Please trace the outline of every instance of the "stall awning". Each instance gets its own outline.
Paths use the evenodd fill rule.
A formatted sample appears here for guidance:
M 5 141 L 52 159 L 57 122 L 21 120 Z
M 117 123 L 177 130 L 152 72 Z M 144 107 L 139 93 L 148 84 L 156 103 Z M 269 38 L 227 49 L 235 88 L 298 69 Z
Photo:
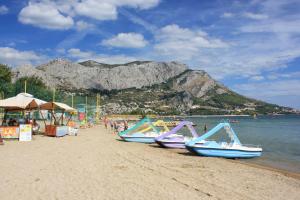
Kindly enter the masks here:
M 27 93 L 21 93 L 16 96 L 2 100 L 0 100 L 0 108 L 3 108 L 9 111 L 27 110 L 37 109 L 41 104 L 45 104 L 46 102 L 39 99 L 35 98 L 31 95 Z
M 40 107 L 41 110 L 61 110 L 67 112 L 76 112 L 76 109 L 75 109 L 71 107 L 66 104 L 57 102 L 47 102 L 49 103 L 42 104 Z

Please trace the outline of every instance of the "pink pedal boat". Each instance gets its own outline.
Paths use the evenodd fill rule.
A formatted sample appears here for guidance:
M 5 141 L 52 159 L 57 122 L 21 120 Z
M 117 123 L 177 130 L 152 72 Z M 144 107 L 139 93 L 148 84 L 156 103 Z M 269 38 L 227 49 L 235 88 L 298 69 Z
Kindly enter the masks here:
M 193 127 L 193 123 L 188 121 L 182 121 L 174 128 L 170 131 L 163 134 L 155 138 L 155 142 L 161 146 L 163 147 L 170 148 L 186 148 L 185 145 L 185 143 L 189 141 L 198 137 L 200 136 L 198 135 Z M 192 135 L 192 137 L 182 135 L 176 133 L 185 126 L 188 128 Z

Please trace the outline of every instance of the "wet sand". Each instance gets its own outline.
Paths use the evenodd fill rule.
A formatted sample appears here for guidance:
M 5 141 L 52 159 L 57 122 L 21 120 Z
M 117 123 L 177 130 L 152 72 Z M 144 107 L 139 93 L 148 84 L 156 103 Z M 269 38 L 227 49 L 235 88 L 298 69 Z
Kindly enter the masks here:
M 252 166 L 230 160 L 195 156 L 184 150 L 161 149 L 157 146 L 119 141 L 117 136 L 112 134 L 102 127 L 80 130 L 79 135 L 55 138 L 40 136 L 34 136 L 33 142 L 5 141 L 5 145 L 0 146 L 0 186 L 0 200 L 13 199 L 31 200 L 40 199 L 129 199 L 265 199 L 300 199 L 300 179 L 285 175 L 280 172 Z

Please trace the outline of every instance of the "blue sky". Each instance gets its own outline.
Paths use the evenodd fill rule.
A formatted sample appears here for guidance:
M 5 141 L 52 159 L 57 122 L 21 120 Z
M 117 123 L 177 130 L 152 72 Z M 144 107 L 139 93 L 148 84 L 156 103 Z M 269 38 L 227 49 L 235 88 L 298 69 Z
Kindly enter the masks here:
M 188 64 L 191 68 L 205 70 L 213 77 L 235 91 L 247 96 L 300 109 L 300 0 L 211 0 L 74 0 L 0 0 L 0 63 L 4 63 L 14 67 L 26 64 L 37 65 L 55 58 L 66 58 L 76 62 L 91 59 L 106 63 L 123 63 L 135 60 L 178 61 Z

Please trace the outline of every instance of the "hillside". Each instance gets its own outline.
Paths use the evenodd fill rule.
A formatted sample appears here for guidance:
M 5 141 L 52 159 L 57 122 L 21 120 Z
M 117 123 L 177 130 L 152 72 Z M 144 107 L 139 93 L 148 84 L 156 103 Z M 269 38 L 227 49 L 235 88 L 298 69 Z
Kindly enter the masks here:
M 245 97 L 232 91 L 220 83 L 211 78 L 205 71 L 199 70 L 190 70 L 186 65 L 176 62 L 167 62 L 137 61 L 125 64 L 113 65 L 95 62 L 90 60 L 80 63 L 73 63 L 66 60 L 58 59 L 36 67 L 23 66 L 13 70 L 14 77 L 14 81 L 20 78 L 33 76 L 41 79 L 50 88 L 54 87 L 64 92 L 97 93 L 102 93 L 103 112 L 108 113 L 140 113 L 179 114 L 227 114 L 278 113 L 286 112 L 289 109 Z
M 63 90 L 84 90 L 88 89 L 105 90 L 118 90 L 130 88 L 140 88 L 144 86 L 152 86 L 150 85 L 161 83 L 187 70 L 187 66 L 185 65 L 174 62 L 167 63 L 161 62 L 134 62 L 122 65 L 111 65 L 99 63 L 92 61 L 88 61 L 81 63 L 73 63 L 66 60 L 58 59 L 37 67 L 37 68 L 25 66 L 17 68 L 14 72 L 16 78 L 27 76 L 36 76 L 41 78 L 47 86 L 52 87 L 60 88 Z

